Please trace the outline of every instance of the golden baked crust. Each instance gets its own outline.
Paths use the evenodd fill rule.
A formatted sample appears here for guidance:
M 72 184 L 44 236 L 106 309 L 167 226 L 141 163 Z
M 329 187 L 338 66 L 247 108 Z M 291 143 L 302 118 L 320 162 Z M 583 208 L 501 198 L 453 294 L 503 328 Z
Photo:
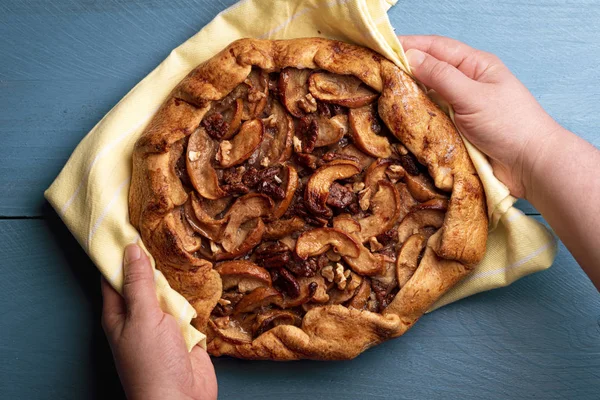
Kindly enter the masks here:
M 431 101 L 413 79 L 388 60 L 366 48 L 318 37 L 279 41 L 240 39 L 192 71 L 172 92 L 135 145 L 129 203 L 130 218 L 169 284 L 188 299 L 198 314 L 193 326 L 207 334 L 209 354 L 255 359 L 348 359 L 387 339 L 402 335 L 439 297 L 470 272 L 484 254 L 487 237 L 487 223 L 482 186 L 460 137 L 449 118 Z

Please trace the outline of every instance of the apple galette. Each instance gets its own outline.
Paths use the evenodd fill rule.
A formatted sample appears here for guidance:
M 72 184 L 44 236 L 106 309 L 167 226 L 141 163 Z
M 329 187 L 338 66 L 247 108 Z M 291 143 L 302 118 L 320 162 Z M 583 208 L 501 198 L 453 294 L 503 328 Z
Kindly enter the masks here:
M 254 359 L 348 359 L 383 341 L 404 334 L 435 301 L 471 270 L 484 254 L 487 236 L 484 191 L 461 139 L 448 116 L 437 107 L 414 80 L 394 64 L 369 49 L 332 40 L 309 38 L 277 41 L 245 39 L 236 41 L 194 70 L 174 89 L 135 145 L 129 207 L 131 221 L 171 286 L 188 300 L 198 313 L 192 324 L 207 335 L 208 353 Z

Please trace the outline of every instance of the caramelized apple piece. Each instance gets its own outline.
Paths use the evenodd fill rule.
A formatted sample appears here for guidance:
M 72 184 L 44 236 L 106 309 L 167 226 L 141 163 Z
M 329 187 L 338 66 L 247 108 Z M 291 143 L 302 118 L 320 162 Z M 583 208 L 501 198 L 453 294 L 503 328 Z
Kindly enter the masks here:
M 209 321 L 210 326 L 215 332 L 217 336 L 224 340 L 233 344 L 247 344 L 252 342 L 252 337 L 250 333 L 244 330 L 237 324 L 232 322 L 227 326 L 223 328 L 219 328 L 213 321 Z
M 241 125 L 242 121 L 242 117 L 244 109 L 244 103 L 241 98 L 237 98 L 230 109 L 224 111 L 223 116 L 229 125 L 227 132 L 222 139 L 227 140 L 234 136 L 237 132 Z
M 355 239 L 358 244 L 359 249 L 359 253 L 357 257 L 344 257 L 344 260 L 349 267 L 355 272 L 362 275 L 376 275 L 384 268 L 384 261 L 382 256 L 378 254 L 373 254 L 368 248 L 364 246 L 360 240 L 361 227 L 360 223 L 355 220 L 348 214 L 342 214 L 333 218 L 333 224 L 334 228 L 338 229 L 348 234 Z
M 227 252 L 221 252 L 213 256 L 213 258 L 218 261 L 225 260 L 229 260 L 238 257 L 242 257 L 255 247 L 261 242 L 265 229 L 265 224 L 261 218 L 255 218 L 241 225 L 237 233 L 234 246 L 234 250 Z M 240 242 L 242 244 L 236 244 Z
M 307 95 L 309 95 L 307 87 L 307 81 L 312 72 L 310 69 L 299 69 L 288 67 L 281 71 L 279 79 L 279 91 L 281 95 L 282 101 L 289 113 L 298 118 L 305 116 L 308 113 L 300 106 L 307 101 Z
M 178 207 L 172 211 L 173 215 L 173 227 L 179 235 L 176 235 L 180 238 L 184 250 L 189 253 L 193 253 L 200 249 L 201 245 L 201 241 L 200 237 L 196 236 L 194 230 L 190 225 L 185 217 L 184 212 L 182 207 Z
M 408 189 L 411 194 L 417 201 L 421 202 L 425 202 L 429 200 L 436 199 L 444 199 L 447 197 L 437 191 L 431 179 L 423 174 L 415 175 L 407 174 L 406 179 L 406 184 Z
M 327 293 L 327 288 L 324 279 L 319 273 L 312 277 L 301 277 L 297 279 L 300 290 L 299 296 L 295 298 L 285 298 L 283 304 L 284 308 L 293 308 L 305 304 L 309 302 L 322 304 L 327 302 L 329 300 L 329 296 Z
M 363 310 L 366 306 L 368 301 L 371 294 L 371 287 L 369 278 L 363 277 L 362 281 L 355 294 L 353 298 L 348 302 L 347 306 L 355 308 L 359 310 Z
M 392 228 L 397 221 L 400 214 L 400 200 L 398 192 L 393 184 L 388 181 L 382 181 L 379 181 L 379 190 L 374 194 L 370 200 L 370 208 L 372 212 L 370 216 L 363 218 L 358 221 L 361 227 L 360 233 L 357 235 L 363 243 L 367 241 L 372 237 L 376 236 Z
M 437 210 L 423 209 L 425 210 L 418 210 L 410 212 L 401 223 L 398 228 L 398 238 L 400 243 L 404 243 L 408 238 L 410 236 L 417 233 L 422 233 L 422 230 L 427 227 L 432 227 L 438 230 L 444 222 L 445 212 Z
M 302 319 L 296 313 L 285 310 L 268 310 L 258 314 L 255 322 L 253 326 L 253 331 L 255 336 L 259 336 L 263 333 L 279 325 L 290 325 L 299 326 Z
M 279 239 L 297 232 L 304 230 L 306 224 L 302 218 L 295 216 L 288 219 L 278 219 L 271 222 L 266 226 L 265 236 L 264 234 L 265 239 Z
M 221 244 L 227 252 L 234 252 L 244 242 L 244 238 L 240 235 L 244 232 L 239 228 L 246 222 L 256 218 L 270 216 L 273 208 L 273 201 L 268 197 L 261 194 L 252 193 L 240 197 L 231 207 L 227 214 L 229 221 L 223 233 L 223 237 Z
M 258 308 L 272 304 L 281 305 L 283 301 L 282 295 L 275 289 L 271 287 L 258 287 L 243 297 L 234 307 L 233 314 L 237 314 L 251 312 Z
M 402 222 L 406 215 L 410 212 L 419 204 L 412 196 L 408 190 L 405 183 L 399 182 L 395 184 L 397 190 L 399 194 L 400 202 L 400 211 L 398 220 Z
M 366 85 L 359 79 L 350 75 L 340 75 L 328 72 L 318 72 L 310 75 L 308 88 L 313 97 L 322 101 L 336 104 L 351 108 L 356 108 L 364 106 L 371 103 L 377 98 L 379 94 Z
M 319 117 L 317 120 L 318 129 L 316 142 L 315 143 L 315 147 L 321 147 L 331 145 L 337 143 L 348 131 L 348 116 L 341 114 L 332 117 L 332 118 Z
M 198 193 L 203 197 L 209 199 L 217 199 L 226 196 L 226 193 L 220 188 L 217 174 L 211 163 L 217 150 L 217 143 L 209 137 L 204 128 L 200 127 L 190 136 L 187 148 L 186 166 L 192 184 Z
M 312 256 L 316 256 L 325 253 L 331 248 L 337 253 L 343 256 L 359 257 L 359 244 L 347 234 L 339 230 L 332 228 L 317 228 L 305 232 L 301 234 L 296 243 L 296 253 L 300 258 L 305 259 Z
M 320 215 L 327 216 L 331 216 L 332 212 L 326 205 L 330 187 L 333 182 L 340 179 L 344 179 L 358 174 L 360 170 L 356 163 L 345 160 L 335 160 L 317 169 L 307 182 L 304 197 L 305 201 L 310 210 Z
M 211 240 L 216 242 L 220 241 L 228 219 L 223 219 L 217 220 L 208 215 L 201 205 L 200 201 L 194 192 L 192 192 L 189 199 L 184 206 L 184 215 L 191 228 L 203 236 Z
M 285 182 L 285 198 L 280 202 L 276 206 L 273 212 L 274 218 L 280 218 L 284 215 L 293 199 L 299 182 L 297 173 L 295 168 L 290 165 L 286 165 L 285 169 L 287 176 Z
M 234 261 L 227 261 L 219 264 L 214 268 L 221 275 L 223 291 L 236 287 L 240 293 L 245 293 L 253 290 L 259 287 L 272 285 L 271 278 L 267 270 L 259 266 L 252 262 L 245 260 L 236 260 Z
M 400 287 L 403 287 L 413 275 L 418 266 L 419 256 L 424 248 L 426 243 L 426 237 L 420 234 L 414 234 L 407 239 L 401 247 L 397 257 L 396 268 L 397 281 Z
M 265 127 L 263 142 L 261 145 L 261 161 L 266 159 L 267 166 L 273 165 L 287 161 L 290 157 L 292 153 L 292 139 L 294 135 L 294 123 L 291 117 L 285 111 L 279 102 L 273 100 L 271 110 L 271 115 L 262 121 Z
M 266 71 L 262 70 L 253 69 L 243 83 L 248 86 L 246 98 L 244 102 L 244 107 L 242 117 L 244 121 L 258 118 L 266 107 L 268 100 L 268 74 Z
M 368 154 L 375 157 L 386 158 L 391 156 L 392 152 L 391 146 L 388 139 L 384 136 L 378 135 L 376 131 L 381 129 L 374 108 L 371 105 L 349 110 L 348 118 L 350 125 L 350 133 L 356 146 Z
M 358 149 L 353 144 L 349 144 L 337 152 L 340 154 L 356 158 L 358 161 L 359 169 L 363 170 L 372 164 L 376 160 Z
M 244 122 L 241 127 L 239 133 L 234 137 L 232 141 L 224 140 L 221 142 L 217 156 L 217 159 L 222 167 L 227 168 L 240 164 L 247 160 L 261 143 L 263 136 L 263 125 L 262 120 L 256 119 Z

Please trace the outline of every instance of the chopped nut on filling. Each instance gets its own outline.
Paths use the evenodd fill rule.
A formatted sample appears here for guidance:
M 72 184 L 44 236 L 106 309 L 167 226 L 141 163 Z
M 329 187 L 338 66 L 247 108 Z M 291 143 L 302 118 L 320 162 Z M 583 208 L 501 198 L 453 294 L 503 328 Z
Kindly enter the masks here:
M 368 210 L 370 206 L 371 188 L 366 188 L 359 192 L 358 197 L 359 195 L 359 202 L 360 208 L 364 211 Z
M 293 143 L 294 151 L 297 153 L 302 153 L 302 143 L 300 139 L 296 136 L 293 136 Z
M 397 144 L 396 146 L 399 154 L 402 155 L 407 155 L 408 153 L 408 151 L 405 146 L 401 144 Z
M 197 161 L 199 158 L 200 153 L 195 151 L 189 151 L 188 156 L 189 160 L 193 162 Z
M 222 250 L 221 246 L 218 244 L 211 240 L 209 246 L 210 244 L 210 249 L 213 254 L 217 254 L 221 252 Z
M 369 241 L 370 249 L 373 253 L 374 252 L 381 250 L 384 246 L 378 241 L 376 237 L 372 236 L 374 237 L 369 238 Z
M 321 270 L 321 275 L 329 282 L 333 282 L 335 276 L 333 268 L 331 265 L 328 265 Z
M 377 302 L 376 295 L 374 291 L 371 291 L 369 298 L 367 302 L 367 309 L 373 311 L 377 310 Z
M 298 105 L 301 109 L 307 113 L 312 113 L 316 111 L 317 109 L 317 103 L 313 96 L 309 93 L 305 95 L 305 97 L 298 100 Z
M 218 304 L 222 306 L 230 305 L 231 303 L 231 301 L 223 298 L 221 298 L 218 300 Z
M 351 292 L 356 290 L 360 285 L 361 284 L 361 280 L 357 279 L 357 275 L 352 275 L 350 274 L 350 270 L 346 270 L 349 272 L 348 275 L 347 280 L 348 278 L 346 289 L 347 290 Z
M 253 102 L 251 103 L 257 102 L 266 97 L 266 94 L 263 92 L 258 90 L 252 89 L 251 89 L 248 94 L 248 101 Z
M 269 157 L 265 157 L 261 160 L 260 165 L 264 167 L 265 167 L 269 166 L 270 162 L 270 161 Z
M 403 167 L 399 165 L 394 164 L 389 166 L 386 171 L 386 175 L 390 180 L 392 183 L 396 183 L 397 181 L 402 179 L 405 175 L 405 171 Z
M 223 140 L 220 145 L 219 150 L 217 154 L 217 159 L 221 161 L 224 165 L 230 161 L 230 155 L 232 148 L 232 144 L 231 142 L 227 140 Z
M 352 189 L 355 193 L 358 192 L 362 191 L 365 187 L 365 186 L 364 182 L 356 182 L 354 183 L 353 184 Z
M 336 267 L 334 271 L 335 275 L 333 280 L 337 285 L 338 289 L 343 290 L 346 288 L 347 280 L 347 278 L 345 274 L 343 265 L 339 263 L 336 263 Z
M 271 114 L 263 121 L 265 128 L 272 128 L 277 126 L 277 119 L 275 115 L 273 114 Z

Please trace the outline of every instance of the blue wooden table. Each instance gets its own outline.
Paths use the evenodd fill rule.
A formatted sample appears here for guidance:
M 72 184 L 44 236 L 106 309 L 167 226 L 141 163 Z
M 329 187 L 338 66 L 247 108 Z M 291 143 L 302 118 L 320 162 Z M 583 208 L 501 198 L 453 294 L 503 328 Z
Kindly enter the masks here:
M 167 56 L 170 51 L 198 30 L 235 0 L 1 0 L 0 13 L 0 399 L 121 398 L 122 392 L 100 324 L 99 276 L 90 261 L 41 195 L 57 174 L 78 142 L 127 91 Z M 473 398 L 600 398 L 600 296 L 562 245 L 552 269 L 523 279 L 511 286 L 468 298 L 425 316 L 406 336 L 379 346 L 348 362 L 298 362 L 281 364 L 215 358 L 221 399 Z M 398 33 L 433 33 L 451 36 L 499 55 L 560 123 L 600 147 L 600 3 L 596 0 L 494 0 L 401 0 L 389 13 Z M 530 215 L 538 213 L 524 201 L 519 206 Z

